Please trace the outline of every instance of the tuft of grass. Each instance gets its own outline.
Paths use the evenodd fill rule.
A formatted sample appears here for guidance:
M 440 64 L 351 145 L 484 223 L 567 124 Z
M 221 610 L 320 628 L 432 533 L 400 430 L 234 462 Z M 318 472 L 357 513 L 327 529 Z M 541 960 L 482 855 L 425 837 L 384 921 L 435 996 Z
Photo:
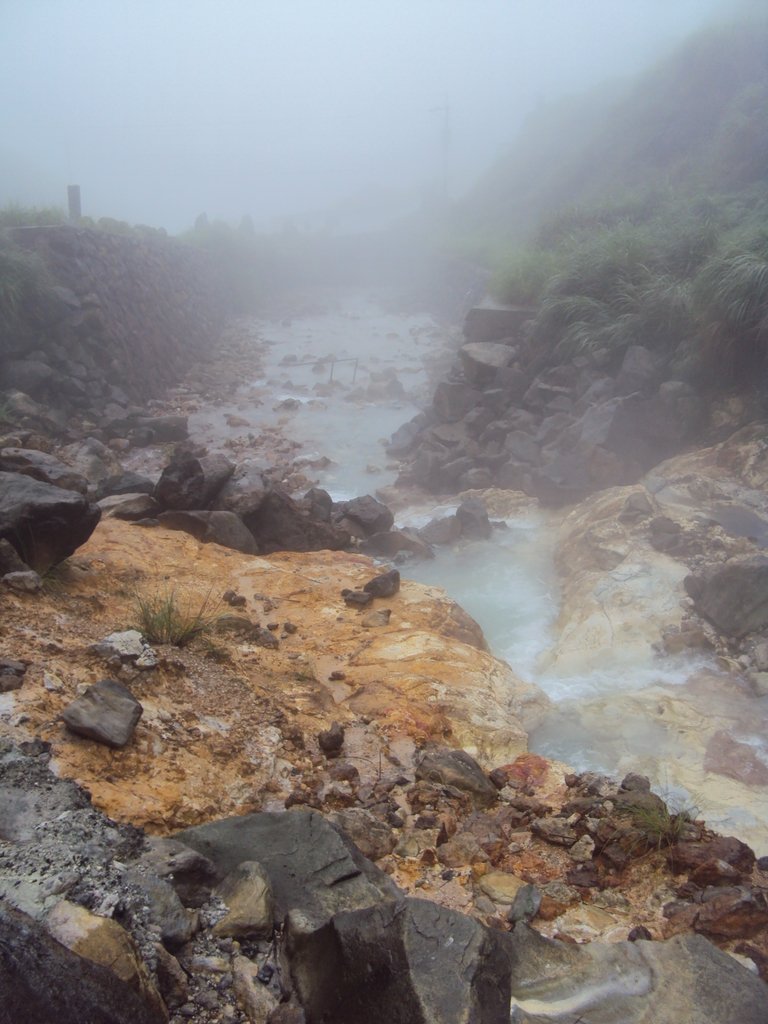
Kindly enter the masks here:
M 67 216 L 62 208 L 53 206 L 42 207 L 32 206 L 26 206 L 16 203 L 9 203 L 0 209 L 0 228 L 12 227 L 43 226 L 59 225 L 67 222 Z
M 184 647 L 197 638 L 213 630 L 219 620 L 219 603 L 211 600 L 211 592 L 195 607 L 190 600 L 181 600 L 173 589 L 148 596 L 138 594 L 135 599 L 136 609 L 136 627 L 149 642 Z
M 686 804 L 675 810 L 664 803 L 657 805 L 645 805 L 631 807 L 631 814 L 635 827 L 642 832 L 649 846 L 658 850 L 678 843 L 686 838 L 698 815 L 698 808 Z

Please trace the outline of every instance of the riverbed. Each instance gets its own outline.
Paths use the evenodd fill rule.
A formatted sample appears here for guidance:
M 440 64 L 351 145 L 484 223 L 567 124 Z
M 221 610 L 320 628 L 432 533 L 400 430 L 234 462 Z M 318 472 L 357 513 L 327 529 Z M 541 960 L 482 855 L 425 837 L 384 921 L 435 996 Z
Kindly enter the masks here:
M 550 657 L 561 602 L 553 555 L 562 514 L 540 511 L 532 502 L 523 502 L 514 514 L 501 516 L 490 540 L 458 543 L 435 549 L 434 560 L 411 560 L 400 570 L 411 579 L 442 587 L 481 624 L 493 654 L 507 661 L 519 677 L 539 685 L 553 701 L 553 710 L 530 736 L 530 749 L 582 769 L 619 775 L 636 770 L 650 777 L 656 789 L 674 806 L 698 811 L 715 829 L 740 835 L 761 853 L 768 853 L 768 787 L 746 787 L 739 781 L 704 770 L 701 734 L 719 719 L 755 750 L 756 764 L 768 766 L 765 744 L 768 709 L 742 683 L 702 657 L 674 658 L 658 655 L 649 645 L 642 651 L 607 646 L 575 671 L 558 667 Z M 240 320 L 231 329 L 260 347 L 260 370 L 241 382 L 228 404 L 200 406 L 190 417 L 190 436 L 214 449 L 243 432 L 243 422 L 275 427 L 299 446 L 294 455 L 304 460 L 310 478 L 340 500 L 393 485 L 398 464 L 387 456 L 383 444 L 396 429 L 429 403 L 436 379 L 446 370 L 459 342 L 457 332 L 436 322 L 428 314 L 393 312 L 377 297 L 355 293 L 314 299 L 281 318 Z M 456 506 L 421 505 L 397 509 L 397 525 L 417 525 Z

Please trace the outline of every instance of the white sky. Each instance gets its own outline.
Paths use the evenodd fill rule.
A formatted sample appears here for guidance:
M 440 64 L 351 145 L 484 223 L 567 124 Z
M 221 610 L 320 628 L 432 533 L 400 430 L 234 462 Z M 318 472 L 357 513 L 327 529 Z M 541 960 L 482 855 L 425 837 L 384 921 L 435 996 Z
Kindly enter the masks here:
M 183 230 L 201 212 L 236 221 L 247 212 L 260 224 L 272 223 L 285 214 L 325 208 L 370 185 L 419 191 L 435 187 L 441 172 L 441 114 L 434 108 L 451 107 L 450 191 L 462 192 L 513 139 L 523 117 L 541 102 L 636 73 L 722 9 L 722 0 L 0 0 L 0 202 L 65 205 L 67 183 L 81 184 L 84 212 Z

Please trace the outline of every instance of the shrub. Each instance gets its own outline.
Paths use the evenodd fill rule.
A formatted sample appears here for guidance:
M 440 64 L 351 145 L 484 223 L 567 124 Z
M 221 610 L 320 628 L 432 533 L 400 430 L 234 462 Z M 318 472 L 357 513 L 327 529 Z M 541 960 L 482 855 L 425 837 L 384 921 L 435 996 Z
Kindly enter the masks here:
M 750 241 L 712 258 L 704 265 L 695 283 L 695 293 L 705 326 L 703 357 L 707 370 L 726 383 L 745 383 L 761 375 L 766 366 L 768 351 L 768 232 Z
M 192 606 L 191 599 L 184 601 L 179 600 L 174 589 L 150 596 L 136 595 L 137 629 L 151 642 L 184 647 L 196 638 L 214 629 L 219 617 L 219 606 L 217 602 L 212 602 L 210 592 L 197 607 Z
M 645 841 L 650 848 L 660 849 L 673 845 L 685 839 L 698 814 L 698 809 L 692 806 L 684 805 L 672 811 L 665 801 L 658 806 L 646 805 L 631 807 L 630 812 L 635 826 L 643 835 Z

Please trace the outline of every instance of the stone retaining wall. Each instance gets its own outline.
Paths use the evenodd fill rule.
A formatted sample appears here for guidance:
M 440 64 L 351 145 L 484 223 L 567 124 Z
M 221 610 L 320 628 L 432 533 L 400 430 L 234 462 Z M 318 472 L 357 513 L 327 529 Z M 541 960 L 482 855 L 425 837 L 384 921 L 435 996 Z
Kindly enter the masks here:
M 224 301 L 207 256 L 159 233 L 124 235 L 67 226 L 15 228 L 10 235 L 21 249 L 37 255 L 48 277 L 32 301 L 24 302 L 17 330 L 3 340 L 0 367 L 0 391 L 21 391 L 48 407 L 65 413 L 100 414 L 111 403 L 121 406 L 144 401 L 180 376 L 188 362 L 218 335 L 224 313 Z

